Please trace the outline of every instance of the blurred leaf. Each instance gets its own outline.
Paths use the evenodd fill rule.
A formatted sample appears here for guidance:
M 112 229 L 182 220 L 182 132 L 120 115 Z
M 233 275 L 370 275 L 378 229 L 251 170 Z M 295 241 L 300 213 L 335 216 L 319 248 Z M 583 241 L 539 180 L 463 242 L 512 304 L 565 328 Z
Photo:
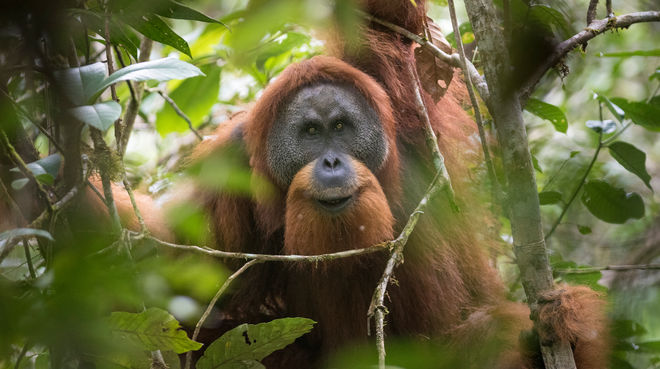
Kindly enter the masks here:
M 153 14 L 146 14 L 134 13 L 124 13 L 121 19 L 134 28 L 139 32 L 150 39 L 171 46 L 192 58 L 189 47 L 187 42 L 177 34 L 159 17 Z
M 606 292 L 607 288 L 597 283 L 603 277 L 601 272 L 595 271 L 597 272 L 583 273 L 573 273 L 561 274 L 561 279 L 567 283 L 574 285 L 585 285 L 591 288 L 592 290 Z M 589 266 L 579 266 L 578 269 L 583 268 L 589 268 Z
M 612 329 L 616 337 L 620 339 L 623 338 L 627 338 L 637 336 L 641 336 L 647 333 L 647 330 L 640 324 L 632 320 L 627 320 L 615 319 L 612 323 Z
M 78 120 L 102 131 L 106 131 L 121 116 L 122 108 L 116 101 L 106 101 L 99 104 L 78 106 L 68 110 L 69 114 L 76 118 Z
M 578 230 L 580 234 L 585 235 L 590 234 L 592 233 L 592 229 L 590 227 L 581 225 L 577 225 Z
M 287 32 L 287 33 L 259 47 L 256 59 L 256 63 L 257 67 L 263 70 L 264 64 L 268 59 L 285 53 L 310 41 L 310 36 L 299 32 Z
M 638 193 L 627 193 L 622 189 L 616 188 L 601 180 L 591 180 L 586 183 L 584 187 L 584 192 L 582 196 L 582 201 L 590 212 L 598 218 L 609 223 L 621 224 L 630 219 L 639 219 L 643 217 L 645 212 L 643 200 Z
M 657 79 L 660 80 L 660 68 L 658 68 L 649 78 L 649 80 Z
M 468 33 L 472 33 L 472 28 L 470 23 L 469 22 L 465 22 L 459 25 L 459 31 L 461 35 L 461 39 L 463 40 L 463 36 Z M 453 31 L 446 36 L 446 40 L 453 48 L 457 48 L 457 46 L 455 42 L 455 38 L 454 33 Z
M 54 72 L 54 76 L 59 85 L 70 100 L 74 106 L 85 105 L 93 102 L 92 97 L 97 96 L 107 74 L 107 69 L 104 63 L 100 62 L 79 67 L 60 70 Z
M 557 106 L 549 104 L 537 99 L 530 98 L 524 109 L 541 118 L 551 122 L 557 131 L 564 133 L 567 131 L 568 123 L 564 112 Z
M 11 185 L 12 189 L 17 190 L 17 191 L 22 189 L 23 188 L 29 183 L 29 179 L 27 178 L 19 178 L 21 179 L 17 179 L 11 182 Z
M 660 341 L 650 341 L 646 342 L 642 342 L 637 344 L 638 347 L 637 350 L 644 353 L 660 354 Z
M 186 115 L 191 121 L 194 127 L 198 127 L 210 113 L 213 106 L 218 100 L 218 96 L 220 85 L 221 68 L 214 64 L 202 67 L 204 76 L 197 77 L 188 79 L 184 81 L 168 95 Z M 186 123 L 175 111 L 170 104 L 166 103 L 157 115 L 156 120 L 156 128 L 162 137 L 172 132 L 184 132 L 189 129 Z
M 121 46 L 137 61 L 140 41 L 137 35 L 128 27 L 117 21 L 116 17 L 112 16 L 110 19 L 109 25 L 110 41 L 113 45 Z M 84 25 L 91 29 L 100 36 L 105 38 L 105 15 L 86 9 L 71 9 L 70 11 L 72 15 L 76 15 L 80 17 Z
M 608 145 L 609 151 L 612 157 L 626 169 L 640 178 L 651 191 L 653 190 L 650 184 L 651 177 L 647 172 L 645 163 L 646 161 L 646 154 L 629 143 L 619 141 Z
M 197 369 L 262 368 L 254 362 L 261 360 L 273 352 L 283 348 L 294 342 L 299 337 L 311 331 L 316 321 L 304 318 L 282 318 L 265 323 L 255 324 L 243 324 L 227 332 L 209 346 L 197 364 Z
M 660 56 L 660 49 L 655 49 L 653 50 L 641 50 L 622 52 L 600 53 L 599 52 L 598 56 L 605 57 L 620 57 L 643 56 Z
M 532 162 L 534 169 L 540 173 L 543 173 L 543 171 L 538 161 L 538 159 L 535 155 L 531 154 Z
M 606 96 L 596 93 L 594 93 L 596 98 L 597 99 L 601 102 L 605 104 L 605 105 L 616 118 L 619 122 L 621 124 L 625 116 L 625 112 L 618 106 L 610 101 Z
M 556 191 L 545 191 L 540 193 L 539 192 L 539 197 L 540 205 L 544 205 L 560 203 L 562 202 L 562 194 Z
M 179 323 L 174 317 L 164 310 L 156 308 L 150 308 L 141 313 L 113 312 L 107 320 L 112 329 L 115 336 L 120 340 L 125 340 L 131 342 L 135 345 L 141 347 L 148 351 L 161 350 L 168 350 L 173 351 L 179 354 L 193 350 L 197 350 L 202 347 L 202 344 L 189 339 L 185 331 L 181 330 Z
M 208 23 L 216 23 L 224 25 L 223 23 L 219 21 L 209 17 L 202 13 L 198 11 L 188 7 L 176 1 L 170 0 L 165 1 L 165 6 L 160 6 L 155 9 L 155 13 L 161 16 L 169 18 L 177 19 L 181 19 L 205 22 Z
M 626 117 L 631 119 L 634 123 L 652 131 L 660 132 L 660 106 L 649 104 L 642 102 L 630 102 L 622 98 L 613 98 L 610 100 L 626 112 Z
M 572 28 L 568 22 L 569 17 L 565 16 L 562 12 L 554 8 L 544 4 L 534 4 L 529 7 L 528 18 L 538 24 L 548 28 L 554 32 L 557 32 L 563 39 L 570 37 L 573 33 Z
M 624 358 L 616 356 L 612 356 L 611 359 L 611 363 L 610 361 L 611 368 L 622 369 L 635 369 L 635 367 L 626 360 Z
M 606 120 L 602 121 L 598 120 L 588 120 L 585 124 L 588 128 L 592 129 L 594 132 L 598 133 L 609 134 L 615 131 L 617 127 L 615 122 L 612 120 Z
M 133 64 L 115 71 L 113 74 L 103 80 L 99 85 L 94 96 L 100 95 L 104 89 L 113 84 L 124 80 L 143 81 L 151 80 L 158 81 L 166 81 L 176 79 L 184 79 L 197 76 L 203 76 L 204 74 L 200 69 L 193 65 L 175 58 L 165 58 L 151 61 Z
M 39 229 L 25 228 L 18 228 L 10 230 L 0 233 L 0 241 L 8 240 L 20 237 L 39 237 L 47 239 L 47 240 L 54 241 L 54 240 L 50 233 L 44 230 Z

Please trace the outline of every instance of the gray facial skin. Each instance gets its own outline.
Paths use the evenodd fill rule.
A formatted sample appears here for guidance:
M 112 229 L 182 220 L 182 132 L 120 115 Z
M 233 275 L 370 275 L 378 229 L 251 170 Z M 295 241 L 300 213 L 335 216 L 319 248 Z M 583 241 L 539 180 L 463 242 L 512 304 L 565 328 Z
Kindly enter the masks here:
M 349 155 L 364 163 L 373 172 L 377 172 L 383 164 L 387 155 L 388 147 L 383 128 L 376 112 L 369 104 L 366 99 L 351 86 L 342 85 L 324 82 L 305 87 L 294 93 L 279 112 L 273 127 L 269 133 L 267 162 L 276 181 L 284 188 L 288 187 L 296 173 L 305 165 L 315 159 L 330 155 L 342 154 Z

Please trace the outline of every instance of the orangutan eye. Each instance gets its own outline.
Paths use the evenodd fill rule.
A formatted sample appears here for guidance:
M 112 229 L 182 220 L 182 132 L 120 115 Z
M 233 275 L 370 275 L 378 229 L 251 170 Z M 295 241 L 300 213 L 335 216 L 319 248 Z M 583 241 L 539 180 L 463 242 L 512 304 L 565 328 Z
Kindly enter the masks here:
M 310 135 L 317 135 L 318 133 L 318 128 L 315 126 L 310 125 L 310 126 L 307 127 L 307 133 Z
M 340 131 L 342 130 L 344 126 L 342 122 L 337 122 L 335 125 L 335 129 L 336 131 Z

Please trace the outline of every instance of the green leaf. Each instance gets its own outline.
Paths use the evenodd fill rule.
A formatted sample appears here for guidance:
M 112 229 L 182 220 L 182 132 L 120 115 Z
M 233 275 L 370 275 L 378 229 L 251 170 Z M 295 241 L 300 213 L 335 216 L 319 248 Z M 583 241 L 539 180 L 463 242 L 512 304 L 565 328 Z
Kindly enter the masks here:
M 597 93 L 594 93 L 596 99 L 605 104 L 605 105 L 616 118 L 619 122 L 621 124 L 625 116 L 625 113 L 620 107 L 613 103 L 606 97 Z
M 55 241 L 54 240 L 51 234 L 45 230 L 28 228 L 17 228 L 11 230 L 0 233 L 0 241 L 8 240 L 20 237 L 39 237 L 44 238 L 51 241 Z
M 640 178 L 649 189 L 653 190 L 650 184 L 651 177 L 648 173 L 645 166 L 646 154 L 629 143 L 619 141 L 608 145 L 609 151 L 612 157 L 626 169 Z
M 68 113 L 80 121 L 105 132 L 120 116 L 122 110 L 121 105 L 114 101 L 109 101 L 91 105 L 87 105 L 75 107 L 68 110 Z
M 617 338 L 628 338 L 636 336 L 641 336 L 647 333 L 647 330 L 640 324 L 632 320 L 627 320 L 617 319 L 612 322 L 612 330 Z
M 596 271 L 596 272 L 585 273 L 563 274 L 561 276 L 562 280 L 570 284 L 575 285 L 585 285 L 596 291 L 607 291 L 607 288 L 597 283 L 603 277 L 601 272 Z M 590 268 L 587 266 L 580 266 L 576 269 L 586 268 Z
M 76 106 L 83 105 L 93 102 L 92 97 L 97 96 L 104 80 L 107 74 L 107 69 L 104 63 L 101 62 L 79 67 L 55 71 L 54 76 L 59 86 L 64 92 L 72 103 Z
M 657 79 L 660 80 L 660 68 L 658 68 L 649 78 L 649 80 Z
M 580 234 L 585 235 L 590 234 L 592 233 L 592 229 L 590 227 L 581 225 L 577 225 L 578 230 Z
M 556 191 L 546 191 L 539 193 L 539 195 L 540 205 L 544 205 L 560 203 L 562 202 L 562 194 Z
M 543 173 L 543 171 L 540 165 L 536 156 L 532 154 L 531 156 L 532 160 L 532 162 L 534 169 L 540 173 Z
M 613 120 L 606 120 L 602 121 L 598 120 L 588 120 L 585 124 L 588 128 L 592 129 L 594 132 L 598 133 L 609 134 L 615 131 L 617 126 Z
M 38 181 L 48 185 L 52 185 L 59 172 L 61 164 L 62 158 L 60 154 L 52 154 L 42 159 L 26 164 L 26 166 Z M 12 182 L 12 187 L 17 190 L 23 188 L 29 181 L 26 177 Z M 20 171 L 16 166 L 9 171 L 20 173 Z
M 121 17 L 125 22 L 150 39 L 171 46 L 192 58 L 188 43 L 171 29 L 161 18 L 154 14 L 148 14 L 134 15 L 140 13 L 126 13 Z
M 565 115 L 563 111 L 555 105 L 549 104 L 537 99 L 530 98 L 525 106 L 525 110 L 543 119 L 550 121 L 554 126 L 557 131 L 564 133 L 567 131 L 568 123 Z
M 128 341 L 137 346 L 142 347 L 147 351 L 161 350 L 168 351 L 173 351 L 179 354 L 189 351 L 197 350 L 202 347 L 202 344 L 189 339 L 185 331 L 181 330 L 179 322 L 171 315 L 167 311 L 157 308 L 150 308 L 141 313 L 113 312 L 107 320 L 113 332 L 117 339 Z
M 219 21 L 209 17 L 202 13 L 198 11 L 188 7 L 176 1 L 168 0 L 163 7 L 158 7 L 153 11 L 157 14 L 163 17 L 177 19 L 181 19 L 205 22 L 208 23 L 213 23 L 224 24 Z
M 176 79 L 184 79 L 197 76 L 203 76 L 204 74 L 200 69 L 193 65 L 175 58 L 165 58 L 151 61 L 133 64 L 118 70 L 108 77 L 99 82 L 96 89 L 90 98 L 91 101 L 95 100 L 107 87 L 115 83 L 126 80 L 143 81 L 152 80 L 161 82 Z
M 574 33 L 571 26 L 567 21 L 568 17 L 558 10 L 550 6 L 543 4 L 534 4 L 529 7 L 529 18 L 535 22 L 543 25 L 553 31 L 558 32 L 565 39 Z
M 210 113 L 212 106 L 217 103 L 220 84 L 221 68 L 214 64 L 205 66 L 202 68 L 206 76 L 191 78 L 184 81 L 175 89 L 169 93 L 169 96 L 188 117 L 191 121 L 194 127 L 199 126 Z M 167 102 L 162 109 L 157 115 L 156 120 L 156 127 L 159 133 L 163 136 L 172 132 L 184 132 L 188 130 L 187 124 L 175 111 Z
M 117 21 L 116 17 L 110 17 L 109 27 L 110 37 L 110 42 L 114 45 L 123 47 L 133 58 L 137 60 L 140 41 L 137 35 L 127 26 Z M 86 9 L 69 9 L 70 13 L 74 16 L 80 17 L 83 24 L 92 30 L 97 34 L 105 38 L 105 15 Z
M 639 219 L 643 217 L 645 212 L 643 200 L 638 193 L 627 193 L 622 189 L 616 188 L 601 180 L 591 180 L 585 184 L 582 197 L 582 201 L 590 212 L 599 219 L 609 223 L 621 224 L 632 218 Z
M 315 322 L 305 318 L 284 318 L 254 325 L 250 324 L 243 324 L 227 332 L 209 346 L 197 364 L 197 369 L 256 368 L 254 361 L 261 360 L 273 352 L 283 348 L 292 343 L 299 337 L 311 331 Z
M 660 132 L 660 106 L 646 103 L 644 102 L 630 102 L 622 98 L 613 98 L 610 100 L 625 111 L 627 117 L 631 119 L 634 123 L 652 131 Z
M 643 56 L 660 56 L 660 49 L 655 49 L 653 50 L 641 50 L 621 52 L 601 53 L 600 52 L 599 56 L 604 57 L 620 57 Z

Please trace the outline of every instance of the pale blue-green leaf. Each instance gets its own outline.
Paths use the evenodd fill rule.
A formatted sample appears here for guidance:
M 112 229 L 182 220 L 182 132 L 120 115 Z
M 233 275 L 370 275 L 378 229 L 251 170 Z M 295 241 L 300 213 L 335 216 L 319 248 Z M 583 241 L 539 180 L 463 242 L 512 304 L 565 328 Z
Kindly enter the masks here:
M 88 104 L 92 102 L 92 98 L 96 96 L 102 85 L 103 80 L 107 77 L 107 69 L 104 63 L 99 62 L 79 67 L 60 70 L 54 72 L 54 76 L 59 86 L 63 90 L 65 94 L 75 106 Z
M 91 105 L 79 106 L 68 110 L 71 115 L 80 121 L 100 130 L 103 131 L 107 130 L 120 116 L 122 110 L 121 105 L 114 101 L 109 101 Z
M 51 241 L 55 241 L 54 240 L 50 233 L 44 230 L 39 229 L 25 228 L 18 228 L 14 229 L 0 233 L 0 240 L 6 240 L 13 239 L 19 237 L 39 237 L 44 238 Z
M 629 143 L 619 141 L 608 145 L 609 151 L 612 157 L 626 169 L 640 178 L 649 189 L 653 190 L 650 184 L 651 177 L 647 171 L 645 165 L 646 159 L 646 155 L 645 153 Z
M 197 76 L 203 76 L 204 74 L 200 69 L 193 65 L 175 58 L 166 58 L 134 64 L 118 70 L 102 81 L 95 94 L 99 94 L 107 87 L 114 83 L 127 80 L 140 81 L 152 80 L 162 82 L 177 79 L 184 79 Z
M 618 106 L 611 101 L 605 96 L 597 93 L 594 93 L 595 98 L 601 102 L 605 104 L 605 105 L 608 109 L 616 118 L 619 122 L 621 124 L 625 116 L 625 112 Z
M 597 133 L 610 134 L 616 130 L 616 123 L 612 120 L 606 120 L 602 121 L 598 120 L 589 120 L 584 124 L 589 128 Z

